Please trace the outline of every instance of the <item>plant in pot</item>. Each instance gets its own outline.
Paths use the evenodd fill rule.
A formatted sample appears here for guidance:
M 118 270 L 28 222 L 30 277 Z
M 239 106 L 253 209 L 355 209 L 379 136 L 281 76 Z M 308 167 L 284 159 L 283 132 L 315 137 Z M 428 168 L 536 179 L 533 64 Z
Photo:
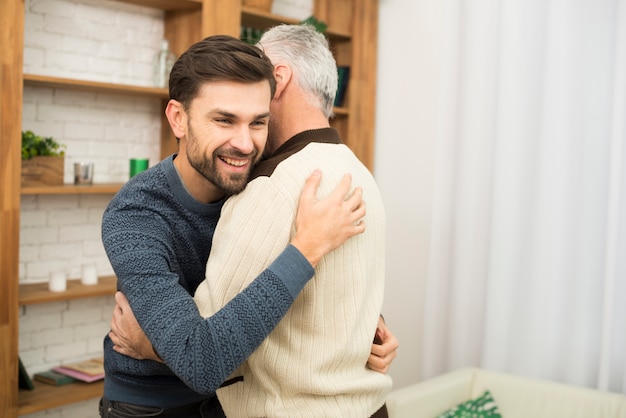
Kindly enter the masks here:
M 22 164 L 21 187 L 27 187 L 57 185 L 63 184 L 65 146 L 58 143 L 51 137 L 44 137 L 36 134 L 29 130 L 22 132 Z

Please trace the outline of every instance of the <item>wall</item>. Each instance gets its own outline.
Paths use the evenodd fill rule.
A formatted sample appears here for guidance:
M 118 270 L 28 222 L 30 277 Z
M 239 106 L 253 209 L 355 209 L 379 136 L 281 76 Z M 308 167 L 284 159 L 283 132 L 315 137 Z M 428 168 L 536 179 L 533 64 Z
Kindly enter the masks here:
M 442 72 L 440 54 L 443 49 L 444 2 L 433 0 L 380 0 L 376 133 L 375 154 L 375 175 L 385 202 L 387 213 L 387 271 L 384 313 L 388 325 L 400 341 L 400 348 L 390 372 L 396 389 L 418 381 L 425 284 L 428 268 L 432 190 L 438 115 L 439 80 Z

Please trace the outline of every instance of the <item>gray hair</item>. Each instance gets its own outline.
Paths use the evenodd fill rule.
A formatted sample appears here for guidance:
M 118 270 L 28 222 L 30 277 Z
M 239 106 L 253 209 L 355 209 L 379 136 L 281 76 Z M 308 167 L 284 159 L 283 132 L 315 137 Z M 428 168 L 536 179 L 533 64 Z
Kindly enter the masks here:
M 336 62 L 329 48 L 328 42 L 324 35 L 316 31 L 313 26 L 304 24 L 298 25 L 289 25 L 283 24 L 272 28 L 265 32 L 259 41 L 258 45 L 270 59 L 274 65 L 281 64 L 287 64 L 291 69 L 299 86 L 308 93 L 313 105 L 317 106 L 328 118 L 332 116 L 334 100 L 337 90 L 338 77 Z

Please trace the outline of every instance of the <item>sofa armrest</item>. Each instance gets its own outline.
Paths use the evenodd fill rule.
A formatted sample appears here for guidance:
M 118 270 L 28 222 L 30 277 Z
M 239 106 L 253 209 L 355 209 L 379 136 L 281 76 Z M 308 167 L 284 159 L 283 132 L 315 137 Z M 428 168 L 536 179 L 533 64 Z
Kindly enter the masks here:
M 470 398 L 478 396 L 486 390 L 490 390 L 497 405 L 502 415 L 507 418 L 554 418 L 558 417 L 577 418 L 626 418 L 626 396 L 616 393 L 605 392 L 588 388 L 546 380 L 485 370 L 476 373 Z
M 388 395 L 386 403 L 390 418 L 432 418 L 458 404 L 470 399 L 472 384 L 477 368 L 464 368 L 393 391 Z

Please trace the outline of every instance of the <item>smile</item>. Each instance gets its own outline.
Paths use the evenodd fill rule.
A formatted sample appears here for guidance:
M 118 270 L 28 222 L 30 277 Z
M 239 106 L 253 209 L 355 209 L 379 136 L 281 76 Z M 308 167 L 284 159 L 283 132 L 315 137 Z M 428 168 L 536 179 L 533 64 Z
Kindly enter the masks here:
M 247 165 L 249 161 L 249 159 L 242 160 L 238 159 L 234 159 L 226 157 L 218 157 L 227 164 L 236 167 L 241 167 Z

